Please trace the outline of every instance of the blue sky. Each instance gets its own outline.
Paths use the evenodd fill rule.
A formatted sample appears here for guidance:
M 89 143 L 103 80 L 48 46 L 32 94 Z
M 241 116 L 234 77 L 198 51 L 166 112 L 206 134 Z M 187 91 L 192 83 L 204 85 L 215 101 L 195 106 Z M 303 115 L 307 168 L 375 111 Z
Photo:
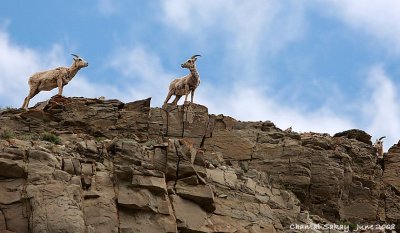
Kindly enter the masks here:
M 386 149 L 400 139 L 399 77 L 400 39 L 400 0 L 285 0 L 162 0 L 143 1 L 133 0 L 53 1 L 47 0 L 34 1 L 5 0 L 0 9 L 0 100 L 0 106 L 20 107 L 28 91 L 27 79 L 34 72 L 72 64 L 71 53 L 77 53 L 89 62 L 89 67 L 82 69 L 74 79 L 64 90 L 64 96 L 75 96 L 116 98 L 126 102 L 152 97 L 152 106 L 161 106 L 166 95 L 169 81 L 188 73 L 179 65 L 192 55 L 202 54 L 196 63 L 202 80 L 196 92 L 195 102 L 209 107 L 210 113 L 229 115 L 240 120 L 270 120 L 283 129 L 292 126 L 295 131 L 334 133 L 353 128 L 363 129 L 373 136 L 373 140 L 384 135 L 388 137 L 385 144 Z M 32 100 L 30 106 L 57 93 L 53 91 L 41 93 Z

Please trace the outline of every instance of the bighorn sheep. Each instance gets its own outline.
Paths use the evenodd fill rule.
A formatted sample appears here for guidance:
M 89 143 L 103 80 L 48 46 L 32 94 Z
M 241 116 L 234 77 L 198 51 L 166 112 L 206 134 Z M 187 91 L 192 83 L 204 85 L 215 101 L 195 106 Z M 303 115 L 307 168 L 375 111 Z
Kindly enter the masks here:
M 293 132 L 292 127 L 291 125 L 290 127 L 284 130 L 284 132 L 288 133 L 292 133 Z
M 373 146 L 374 146 L 375 152 L 377 157 L 379 158 L 383 158 L 383 139 L 386 137 L 384 136 L 377 139 L 376 140 Z
M 191 103 L 193 103 L 194 92 L 199 85 L 200 83 L 200 77 L 198 72 L 197 71 L 195 63 L 198 57 L 202 55 L 194 55 L 184 63 L 180 65 L 182 68 L 186 68 L 190 70 L 190 74 L 187 75 L 183 77 L 175 79 L 170 83 L 169 90 L 168 94 L 164 102 L 163 107 L 164 108 L 166 108 L 168 102 L 172 95 L 175 95 L 175 99 L 172 102 L 175 106 L 183 94 L 184 96 L 185 94 L 185 104 L 187 101 L 188 96 L 191 92 Z
M 70 67 L 59 67 L 52 70 L 38 72 L 32 75 L 29 79 L 29 88 L 30 88 L 28 96 L 25 99 L 22 108 L 26 110 L 28 109 L 29 101 L 36 95 L 41 91 L 49 91 L 57 87 L 58 87 L 58 95 L 62 95 L 63 87 L 69 83 L 80 69 L 88 66 L 88 62 L 83 59 L 77 55 L 72 54 L 74 62 Z

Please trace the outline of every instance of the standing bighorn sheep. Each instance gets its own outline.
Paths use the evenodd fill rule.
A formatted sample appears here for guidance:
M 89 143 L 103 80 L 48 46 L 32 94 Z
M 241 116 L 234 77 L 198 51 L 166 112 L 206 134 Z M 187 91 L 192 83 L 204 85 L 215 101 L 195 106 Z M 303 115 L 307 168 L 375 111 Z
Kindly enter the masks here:
M 89 66 L 87 62 L 77 55 L 73 54 L 74 58 L 73 59 L 74 61 L 71 67 L 59 67 L 52 70 L 38 72 L 32 75 L 29 79 L 29 88 L 30 88 L 28 96 L 25 99 L 22 108 L 26 110 L 28 109 L 29 101 L 36 95 L 41 91 L 49 91 L 57 87 L 58 87 L 58 95 L 62 95 L 63 87 L 69 83 L 74 77 L 81 68 Z
M 381 137 L 375 141 L 374 145 L 373 145 L 375 150 L 376 156 L 379 158 L 383 158 L 384 151 L 383 150 L 383 139 L 387 137 L 384 136 L 382 137 Z
M 175 99 L 172 102 L 175 106 L 183 94 L 184 96 L 185 94 L 185 102 L 187 102 L 188 95 L 191 93 L 191 103 L 193 103 L 194 92 L 199 85 L 200 83 L 200 77 L 198 72 L 197 71 L 195 63 L 197 59 L 197 57 L 202 55 L 194 55 L 184 63 L 180 65 L 182 68 L 186 68 L 190 70 L 190 74 L 174 80 L 170 83 L 169 90 L 168 94 L 164 102 L 163 107 L 164 108 L 166 108 L 168 102 L 172 95 L 175 95 Z

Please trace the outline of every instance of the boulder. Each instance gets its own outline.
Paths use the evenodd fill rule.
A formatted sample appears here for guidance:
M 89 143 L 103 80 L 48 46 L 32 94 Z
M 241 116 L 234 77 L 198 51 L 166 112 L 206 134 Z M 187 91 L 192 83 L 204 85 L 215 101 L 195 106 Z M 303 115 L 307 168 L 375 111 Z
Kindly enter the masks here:
M 332 137 L 345 137 L 351 139 L 355 139 L 359 141 L 363 142 L 367 144 L 372 144 L 371 139 L 371 135 L 367 134 L 365 131 L 357 129 L 350 129 L 352 130 L 348 130 L 341 132 L 337 133 Z
M 82 198 L 80 194 L 80 187 L 73 185 L 67 185 L 63 183 L 52 183 L 54 184 L 38 185 L 28 185 L 26 189 L 27 194 L 31 197 L 30 201 L 32 208 L 30 219 L 31 228 L 32 232 L 82 232 L 82 233 L 86 232 L 85 222 L 83 213 L 80 207 Z
M 93 232 L 106 233 L 118 233 L 119 227 L 118 212 L 117 205 L 115 201 L 115 195 L 114 186 L 109 173 L 107 172 L 97 172 L 94 177 L 95 185 L 92 189 L 92 198 L 87 198 L 83 201 L 85 224 L 87 227 L 93 230 Z
M 222 152 L 224 159 L 241 160 L 246 160 L 251 159 L 253 151 L 254 145 L 255 147 L 256 135 L 248 135 L 246 133 L 239 131 L 217 131 L 212 133 L 212 137 L 205 139 L 204 147 L 208 151 Z
M 26 215 L 27 211 L 25 203 L 21 202 L 17 202 L 9 205 L 1 205 L 0 203 L 0 231 L 5 224 L 6 231 L 2 231 L 6 233 L 6 232 L 25 233 L 31 232 L 29 227 L 29 223 L 28 220 L 29 216 Z
M 29 150 L 28 153 L 30 162 L 32 163 L 34 162 L 38 162 L 42 164 L 49 165 L 47 166 L 54 167 L 60 169 L 61 167 L 60 163 L 54 155 L 50 153 L 44 151 L 36 150 Z
M 196 203 L 208 212 L 212 212 L 215 210 L 214 201 L 214 195 L 212 190 L 210 186 L 206 185 L 188 185 L 183 182 L 178 181 L 175 187 L 176 194 L 185 199 L 190 200 Z
M 119 228 L 121 233 L 177 233 L 178 231 L 177 227 L 176 220 L 173 216 L 159 215 L 147 212 L 140 212 L 132 211 L 125 209 L 120 209 L 119 214 L 120 227 Z
M 178 224 L 178 229 L 184 232 L 197 231 L 203 227 L 206 223 L 207 218 L 207 214 L 201 207 L 197 205 L 193 202 L 184 199 L 176 195 L 170 195 L 170 198 Z
M 121 184 L 119 185 L 118 200 L 118 205 L 123 207 L 140 211 L 150 211 L 156 213 L 164 214 L 166 215 L 170 215 L 169 202 L 167 198 L 166 194 L 154 194 L 150 191 L 146 189 L 134 188 Z
M 20 161 L 17 161 L 8 159 L 0 158 L 0 177 L 9 178 L 22 178 L 27 176 L 26 172 L 24 168 L 24 163 Z
M 162 193 L 166 194 L 167 192 L 166 184 L 165 179 L 164 177 L 145 176 L 141 175 L 133 175 L 132 182 L 133 187 L 135 187 L 144 188 L 157 193 Z

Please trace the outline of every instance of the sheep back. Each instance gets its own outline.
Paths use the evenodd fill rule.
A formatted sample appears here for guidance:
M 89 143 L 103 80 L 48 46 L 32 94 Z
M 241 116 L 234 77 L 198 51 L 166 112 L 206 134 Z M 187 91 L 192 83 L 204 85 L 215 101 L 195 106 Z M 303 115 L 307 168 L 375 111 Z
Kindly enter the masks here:
M 29 80 L 29 85 L 37 85 L 39 90 L 43 90 L 48 91 L 53 89 L 58 86 L 57 85 L 57 80 L 60 78 L 64 79 L 63 80 L 63 85 L 65 85 L 64 82 L 67 81 L 66 79 L 68 75 L 68 69 L 65 67 L 58 67 L 58 68 L 51 70 L 34 73 Z

